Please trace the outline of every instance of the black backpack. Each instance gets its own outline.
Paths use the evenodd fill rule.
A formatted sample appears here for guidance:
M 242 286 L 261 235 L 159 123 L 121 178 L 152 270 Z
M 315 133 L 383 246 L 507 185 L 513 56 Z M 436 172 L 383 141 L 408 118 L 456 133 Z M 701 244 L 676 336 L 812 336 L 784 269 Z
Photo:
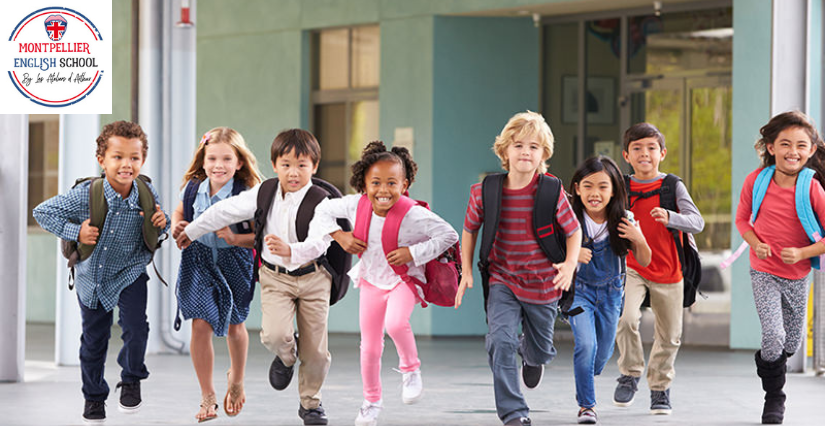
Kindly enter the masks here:
M 551 262 L 556 263 L 564 262 L 566 258 L 566 242 L 567 238 L 556 219 L 556 209 L 562 186 L 560 179 L 550 175 L 540 174 L 533 209 L 533 225 L 534 237 L 544 253 Z M 490 174 L 482 181 L 482 203 L 484 214 L 484 219 L 478 266 L 482 279 L 485 311 L 489 292 L 489 258 L 499 223 L 503 185 L 506 173 Z M 574 315 L 578 312 L 569 312 L 575 293 L 575 276 L 568 291 L 563 292 L 559 305 L 560 311 L 564 314 L 570 316 Z
M 333 241 L 325 254 L 318 258 L 317 262 L 323 266 L 332 276 L 332 286 L 330 296 L 330 306 L 334 304 L 345 296 L 349 285 L 349 277 L 347 273 L 351 267 L 353 257 L 343 249 L 337 242 Z M 335 186 L 319 178 L 312 177 L 312 183 L 298 209 L 296 220 L 296 233 L 299 241 L 304 241 L 308 234 L 309 224 L 314 215 L 315 207 L 326 198 L 339 198 L 343 196 Z M 264 247 L 263 240 L 267 217 L 277 190 L 279 182 L 278 178 L 267 179 L 262 183 L 257 196 L 257 208 L 255 214 L 255 245 L 256 253 L 255 266 L 259 265 L 262 251 Z M 338 225 L 346 232 L 353 230 L 348 220 L 338 219 Z M 259 277 L 258 267 L 254 267 L 253 281 L 258 281 Z
M 682 238 L 679 238 L 680 231 L 668 228 L 673 238 L 678 254 L 684 282 L 684 296 L 683 307 L 691 307 L 695 302 L 701 281 L 701 262 L 696 248 L 690 241 L 690 233 L 681 232 Z M 673 174 L 667 174 L 662 183 L 660 188 L 646 192 L 637 192 L 631 191 L 630 175 L 624 175 L 625 184 L 628 194 L 628 206 L 632 206 L 631 197 L 648 198 L 659 194 L 660 199 L 660 207 L 670 211 L 679 212 L 676 200 L 676 188 L 681 178 Z M 648 291 L 642 305 L 642 307 L 650 307 L 650 296 Z

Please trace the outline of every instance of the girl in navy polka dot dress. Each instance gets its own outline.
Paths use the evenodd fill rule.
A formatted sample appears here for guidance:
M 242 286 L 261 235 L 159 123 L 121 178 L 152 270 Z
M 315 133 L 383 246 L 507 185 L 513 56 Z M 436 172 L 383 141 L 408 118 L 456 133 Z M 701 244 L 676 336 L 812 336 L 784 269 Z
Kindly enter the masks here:
M 248 222 L 227 227 L 201 237 L 183 250 L 177 284 L 178 306 L 185 319 L 192 319 L 190 350 L 193 363 L 201 389 L 202 401 L 196 419 L 201 422 L 217 418 L 218 405 L 212 378 L 214 355 L 211 335 L 226 336 L 232 366 L 227 374 L 228 388 L 223 403 L 227 416 L 237 416 L 245 402 L 243 382 L 248 346 L 248 334 L 244 324 L 252 297 L 251 287 L 253 267 L 252 251 L 254 235 Z M 218 126 L 205 134 L 185 175 L 180 202 L 173 214 L 173 237 L 177 236 L 188 224 L 212 205 L 251 187 L 261 182 L 261 175 L 257 168 L 256 160 L 239 133 L 229 128 Z

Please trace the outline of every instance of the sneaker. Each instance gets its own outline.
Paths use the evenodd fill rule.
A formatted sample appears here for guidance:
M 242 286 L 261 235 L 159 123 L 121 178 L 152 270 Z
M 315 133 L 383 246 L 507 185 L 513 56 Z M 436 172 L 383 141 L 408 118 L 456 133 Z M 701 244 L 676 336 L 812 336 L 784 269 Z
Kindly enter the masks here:
M 669 394 L 669 389 L 663 391 L 659 391 L 651 390 L 651 414 L 658 414 L 667 415 L 671 414 L 672 408 L 670 401 Z
M 269 374 L 269 382 L 273 388 L 280 391 L 286 389 L 289 385 L 293 376 L 294 370 L 294 366 L 286 366 L 277 355 L 271 363 Z
M 577 420 L 578 424 L 597 424 L 598 420 L 597 414 L 595 412 L 592 408 L 581 407 L 579 411 L 577 416 Z
M 116 390 L 121 388 L 118 409 L 120 412 L 128 414 L 136 413 L 142 405 L 140 381 L 128 383 L 120 382 L 116 385 Z
M 539 386 L 542 380 L 544 372 L 544 365 L 535 366 L 531 366 L 527 364 L 523 359 L 522 362 L 522 372 L 521 370 L 522 381 L 525 387 L 529 389 L 533 389 Z
M 532 424 L 530 418 L 526 417 L 519 417 L 521 418 L 516 418 L 511 420 L 506 423 L 505 422 L 505 426 L 531 426 Z
M 355 426 L 377 426 L 378 422 L 378 417 L 382 409 L 382 401 L 372 402 L 365 400 L 362 405 L 354 422 Z
M 94 401 L 86 400 L 84 409 L 83 418 L 84 422 L 88 424 L 100 424 L 104 423 L 106 418 L 105 409 L 105 401 Z
M 303 421 L 304 425 L 328 425 L 328 420 L 324 408 L 320 405 L 316 408 L 310 409 L 306 409 L 301 405 L 299 405 L 298 415 Z
M 621 375 L 617 380 L 619 383 L 615 389 L 613 401 L 614 405 L 621 407 L 627 407 L 633 404 L 635 393 L 638 389 L 639 378 L 625 375 Z
M 404 404 L 411 404 L 415 403 L 421 399 L 423 392 L 423 382 L 422 382 L 420 369 L 415 370 L 415 371 L 403 373 L 402 386 L 402 400 Z

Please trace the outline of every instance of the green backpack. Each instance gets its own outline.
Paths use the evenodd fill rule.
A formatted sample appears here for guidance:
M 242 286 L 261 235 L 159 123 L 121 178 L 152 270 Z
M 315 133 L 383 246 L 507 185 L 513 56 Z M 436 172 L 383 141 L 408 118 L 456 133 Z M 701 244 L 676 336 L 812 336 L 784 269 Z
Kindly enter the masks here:
M 86 181 L 91 181 L 89 188 L 90 225 L 102 230 L 108 211 L 108 205 L 104 193 L 104 177 L 87 177 L 77 179 L 72 188 Z M 76 264 L 89 258 L 97 245 L 89 245 L 70 240 L 61 240 L 61 250 L 63 255 L 68 261 L 68 266 L 70 270 L 69 281 L 69 290 L 73 289 L 74 285 L 75 269 Z M 169 236 L 165 231 L 161 236 L 161 230 L 153 225 L 151 220 L 152 214 L 144 214 L 143 227 L 143 237 L 145 246 L 153 254 L 152 263 L 156 274 L 163 284 L 169 286 L 160 275 L 154 262 L 154 253 Z M 137 181 L 139 204 L 144 212 L 155 212 L 156 200 L 147 183 L 151 183 L 151 179 L 144 175 L 139 175 Z

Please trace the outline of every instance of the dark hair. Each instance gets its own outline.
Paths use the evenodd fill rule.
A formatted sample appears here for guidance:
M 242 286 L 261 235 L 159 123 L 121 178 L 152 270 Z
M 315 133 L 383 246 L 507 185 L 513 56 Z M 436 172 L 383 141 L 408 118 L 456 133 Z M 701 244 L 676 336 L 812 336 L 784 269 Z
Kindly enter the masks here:
M 281 131 L 275 138 L 271 146 L 271 160 L 274 164 L 278 157 L 286 155 L 293 151 L 296 157 L 308 155 L 315 166 L 319 163 L 321 155 L 321 149 L 317 140 L 313 134 L 305 130 L 294 128 Z
M 142 156 L 145 161 L 148 149 L 147 136 L 139 125 L 133 122 L 121 121 L 117 121 L 104 126 L 101 133 L 96 140 L 97 145 L 96 156 L 104 157 L 109 144 L 109 139 L 114 136 L 130 139 L 139 139 L 142 144 Z
M 576 186 L 587 176 L 602 171 L 606 173 L 610 179 L 613 191 L 612 196 L 606 207 L 607 226 L 610 245 L 614 253 L 619 256 L 625 256 L 631 247 L 630 241 L 619 236 L 618 226 L 626 215 L 627 205 L 627 195 L 622 174 L 614 161 L 608 157 L 600 155 L 586 159 L 575 171 L 570 184 L 570 193 L 573 194 L 572 207 L 582 226 L 585 226 L 584 221 L 585 208 L 580 196 L 576 193 Z
M 761 138 L 756 141 L 755 147 L 761 159 L 761 167 L 768 167 L 776 163 L 775 156 L 771 154 L 767 149 L 767 145 L 775 142 L 781 132 L 789 128 L 797 127 L 803 129 L 808 135 L 812 144 L 815 148 L 814 154 L 810 157 L 806 165 L 816 171 L 816 177 L 824 187 L 825 185 L 825 145 L 814 124 L 813 120 L 805 114 L 797 110 L 793 110 L 779 114 L 771 118 L 769 122 L 760 129 Z
M 417 166 L 407 148 L 401 147 L 393 147 L 389 152 L 382 141 L 372 141 L 364 149 L 360 160 L 351 166 L 352 176 L 350 182 L 351 187 L 360 193 L 365 193 L 365 181 L 367 172 L 374 164 L 383 161 L 389 161 L 401 164 L 404 169 L 405 177 L 408 182 L 408 188 L 413 184 L 417 170 Z
M 650 137 L 656 137 L 662 151 L 665 147 L 665 137 L 659 130 L 657 127 L 649 123 L 642 122 L 633 125 L 625 131 L 623 138 L 623 149 L 626 153 L 631 142 Z

